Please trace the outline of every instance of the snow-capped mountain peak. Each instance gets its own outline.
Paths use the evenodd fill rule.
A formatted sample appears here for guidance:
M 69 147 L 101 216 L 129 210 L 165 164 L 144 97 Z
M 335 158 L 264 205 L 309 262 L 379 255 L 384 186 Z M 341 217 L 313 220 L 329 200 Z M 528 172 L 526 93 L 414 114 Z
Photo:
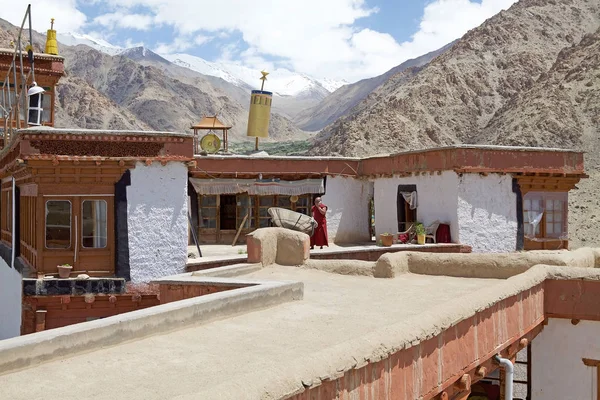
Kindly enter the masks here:
M 195 71 L 205 75 L 217 76 L 229 82 L 239 86 L 245 86 L 256 89 L 260 88 L 260 70 L 247 67 L 235 62 L 211 62 L 199 57 L 187 54 L 162 54 L 161 56 L 178 65 Z M 291 71 L 284 68 L 280 68 L 270 71 L 265 84 L 265 90 L 271 91 L 280 96 L 296 96 L 324 98 L 327 94 L 347 83 L 330 80 L 318 80 L 307 75 Z
M 330 92 L 333 92 L 343 86 L 348 84 L 350 83 L 344 80 L 335 80 L 327 78 L 323 78 L 318 80 L 321 85 Z
M 81 34 L 69 32 L 63 33 L 59 32 L 57 35 L 57 39 L 59 42 L 68 46 L 73 46 L 83 44 L 110 55 L 116 55 L 125 49 L 118 46 L 113 45 L 105 40 L 95 38 L 89 35 L 85 34 Z
M 171 62 L 179 66 L 184 67 L 205 75 L 218 77 L 239 87 L 256 89 L 260 88 L 260 70 L 247 67 L 235 62 L 211 62 L 199 57 L 184 53 L 172 54 L 157 54 L 144 47 L 125 48 L 113 45 L 105 40 L 94 38 L 88 34 L 68 33 L 59 33 L 57 38 L 59 42 L 69 46 L 74 46 L 80 44 L 85 44 L 97 50 L 113 56 L 119 54 L 136 59 L 150 56 Z M 291 71 L 284 68 L 279 68 L 268 72 L 270 73 L 265 84 L 265 90 L 272 91 L 275 95 L 321 99 L 332 92 L 348 82 L 329 79 L 317 79 L 304 74 Z

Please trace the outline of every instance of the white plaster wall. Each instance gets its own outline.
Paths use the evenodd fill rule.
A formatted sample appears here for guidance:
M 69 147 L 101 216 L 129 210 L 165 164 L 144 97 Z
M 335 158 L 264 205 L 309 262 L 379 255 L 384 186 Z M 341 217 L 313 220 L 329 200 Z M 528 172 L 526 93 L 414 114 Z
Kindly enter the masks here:
M 10 268 L 2 258 L 0 258 L 0 340 L 6 339 L 20 335 L 22 298 L 21 299 L 22 285 L 22 277 L 14 268 Z
M 147 282 L 156 278 L 185 272 L 187 257 L 188 227 L 187 183 L 188 175 L 187 167 L 182 162 L 169 162 L 165 167 L 156 162 L 147 167 L 144 163 L 138 162 L 135 168 L 131 170 L 131 185 L 127 187 L 128 230 L 131 282 Z
M 370 241 L 369 224 L 369 202 L 373 192 L 373 183 L 367 180 L 362 180 L 345 177 L 328 177 L 326 184 L 326 194 L 322 196 L 322 201 L 328 207 L 327 218 L 327 229 L 330 242 L 339 243 L 357 243 Z
M 595 367 L 587 367 L 583 363 L 581 358 L 600 359 L 600 322 L 588 321 L 582 321 L 575 325 L 571 324 L 570 320 L 550 318 L 543 330 L 532 342 L 532 400 L 562 400 L 566 399 L 589 400 L 596 400 L 597 371 Z
M 516 204 L 516 195 L 512 190 L 512 177 L 508 175 L 491 174 L 487 176 L 481 176 L 477 174 L 465 174 L 459 179 L 458 192 L 458 216 L 459 228 L 458 237 L 461 243 L 471 246 L 474 252 L 510 252 L 516 250 L 517 225 Z
M 397 199 L 398 185 L 416 184 L 417 188 L 418 201 L 417 214 L 417 220 L 427 226 L 436 220 L 450 224 L 452 242 L 458 242 L 458 221 L 457 217 L 458 177 L 454 171 L 446 171 L 439 175 L 423 175 L 408 177 L 381 178 L 374 181 L 375 219 L 376 235 L 387 232 L 392 233 L 398 233 L 397 206 Z

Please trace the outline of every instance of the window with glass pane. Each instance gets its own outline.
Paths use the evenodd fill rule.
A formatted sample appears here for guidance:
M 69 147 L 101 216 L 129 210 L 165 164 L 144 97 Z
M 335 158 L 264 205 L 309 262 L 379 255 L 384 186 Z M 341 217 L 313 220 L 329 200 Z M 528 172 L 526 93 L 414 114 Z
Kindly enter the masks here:
M 8 191 L 7 193 L 6 191 L 6 217 L 7 215 L 6 222 L 6 230 L 10 232 L 12 232 L 12 218 L 13 214 L 12 209 L 12 191 Z
M 566 223 L 568 194 L 555 192 L 528 192 L 523 199 L 524 222 L 525 234 L 526 237 L 532 237 L 554 239 L 565 239 L 567 234 Z M 539 221 L 534 234 L 532 232 L 534 220 Z
M 259 205 L 262 207 L 270 207 L 274 206 L 274 197 L 272 196 L 259 196 Z
M 285 208 L 287 209 L 291 209 L 291 204 L 290 197 L 288 196 L 277 196 L 277 207 Z
M 311 203 L 311 196 L 309 195 L 301 195 L 295 205 L 295 211 L 306 215 L 310 215 Z
M 103 200 L 84 200 L 82 203 L 82 233 L 82 246 L 86 248 L 105 248 L 107 245 L 107 203 Z
M 558 238 L 562 236 L 563 232 L 563 226 L 564 210 L 565 204 L 562 200 L 552 199 L 546 199 L 546 218 L 545 222 L 546 234 L 547 237 L 553 237 Z
M 526 195 L 523 203 L 524 219 L 524 230 L 525 236 L 534 237 L 541 235 L 541 230 L 542 222 L 540 218 L 540 213 L 543 213 L 544 211 L 542 206 L 543 204 L 541 197 L 533 195 Z M 538 222 L 536 226 L 535 224 L 536 220 Z M 533 230 L 535 225 L 535 231 Z
M 256 227 L 255 215 L 254 204 L 255 204 L 254 197 L 246 194 L 242 194 L 237 196 L 237 222 L 236 226 L 239 228 L 243 221 L 245 216 L 248 215 L 244 225 L 243 229 L 250 229 Z
M 199 211 L 199 227 L 206 229 L 216 229 L 217 225 L 217 195 L 201 195 L 199 203 L 200 204 Z
M 45 218 L 46 228 L 46 247 L 50 249 L 68 249 L 71 245 L 71 216 L 72 210 L 70 201 L 58 200 L 51 200 L 46 202 Z
M 43 109 L 42 116 L 42 122 L 51 122 L 51 104 L 53 96 L 50 93 L 46 92 L 42 98 L 42 105 Z
M 268 208 L 275 206 L 275 196 L 259 196 L 258 200 L 259 204 L 258 213 L 259 211 L 259 228 L 268 227 L 270 226 L 270 217 L 268 213 Z

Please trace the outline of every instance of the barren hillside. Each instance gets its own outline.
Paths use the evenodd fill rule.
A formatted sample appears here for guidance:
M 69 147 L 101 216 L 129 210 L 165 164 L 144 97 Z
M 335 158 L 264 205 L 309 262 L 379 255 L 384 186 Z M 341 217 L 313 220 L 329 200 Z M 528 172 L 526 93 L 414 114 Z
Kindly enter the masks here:
M 438 50 L 429 53 L 417 58 L 409 60 L 393 68 L 387 72 L 379 76 L 362 80 L 352 84 L 344 85 L 328 96 L 316 105 L 306 109 L 294 117 L 294 121 L 298 127 L 310 131 L 318 131 L 348 113 L 378 87 L 383 84 L 394 75 L 409 69 L 411 73 L 405 76 L 410 76 L 418 71 L 420 67 L 424 66 L 436 57 L 448 50 L 455 43 L 451 43 Z
M 589 179 L 582 180 L 570 197 L 570 234 L 574 247 L 597 242 L 600 231 L 598 224 L 600 220 L 600 124 L 600 29 L 593 34 L 586 35 L 579 43 L 560 52 L 555 63 L 549 71 L 541 76 L 531 89 L 514 98 L 504 106 L 490 122 L 479 142 L 509 145 L 548 146 L 579 149 L 586 152 L 585 161 Z
M 227 83 L 217 78 L 209 77 L 181 68 L 162 69 L 154 65 L 144 65 L 125 56 L 110 56 L 83 45 L 71 47 L 59 44 L 59 52 L 65 59 L 65 77 L 59 81 L 56 126 L 69 127 L 116 129 L 144 129 L 174 131 L 189 131 L 189 126 L 198 121 L 205 115 L 218 115 L 220 120 L 233 126 L 229 136 L 233 140 L 251 140 L 246 135 L 249 99 L 249 90 L 244 101 L 242 93 L 230 97 Z M 311 135 L 296 128 L 290 120 L 273 112 L 270 127 L 270 140 L 299 140 L 306 139 Z M 0 47 L 10 47 L 10 42 L 16 39 L 17 28 L 0 19 Z M 45 37 L 34 32 L 34 44 L 37 52 L 44 47 Z
M 531 88 L 540 75 L 550 69 L 562 49 L 579 42 L 585 34 L 595 32 L 600 23 L 598 0 L 521 0 L 509 9 L 498 14 L 464 36 L 448 51 L 434 60 L 413 77 L 407 76 L 412 72 L 408 71 L 395 75 L 362 102 L 355 112 L 329 126 L 319 135 L 311 152 L 317 154 L 362 155 L 459 143 L 478 142 L 478 136 L 499 109 L 514 96 Z

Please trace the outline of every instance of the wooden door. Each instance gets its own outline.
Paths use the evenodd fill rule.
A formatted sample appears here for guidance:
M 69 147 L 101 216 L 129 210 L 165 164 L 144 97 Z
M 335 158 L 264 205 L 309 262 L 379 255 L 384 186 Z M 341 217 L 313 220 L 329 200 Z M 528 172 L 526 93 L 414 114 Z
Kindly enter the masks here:
M 113 197 L 89 196 L 85 197 L 77 197 L 78 209 L 75 215 L 77 223 L 77 252 L 75 256 L 75 269 L 82 271 L 91 275 L 114 275 L 114 222 Z

